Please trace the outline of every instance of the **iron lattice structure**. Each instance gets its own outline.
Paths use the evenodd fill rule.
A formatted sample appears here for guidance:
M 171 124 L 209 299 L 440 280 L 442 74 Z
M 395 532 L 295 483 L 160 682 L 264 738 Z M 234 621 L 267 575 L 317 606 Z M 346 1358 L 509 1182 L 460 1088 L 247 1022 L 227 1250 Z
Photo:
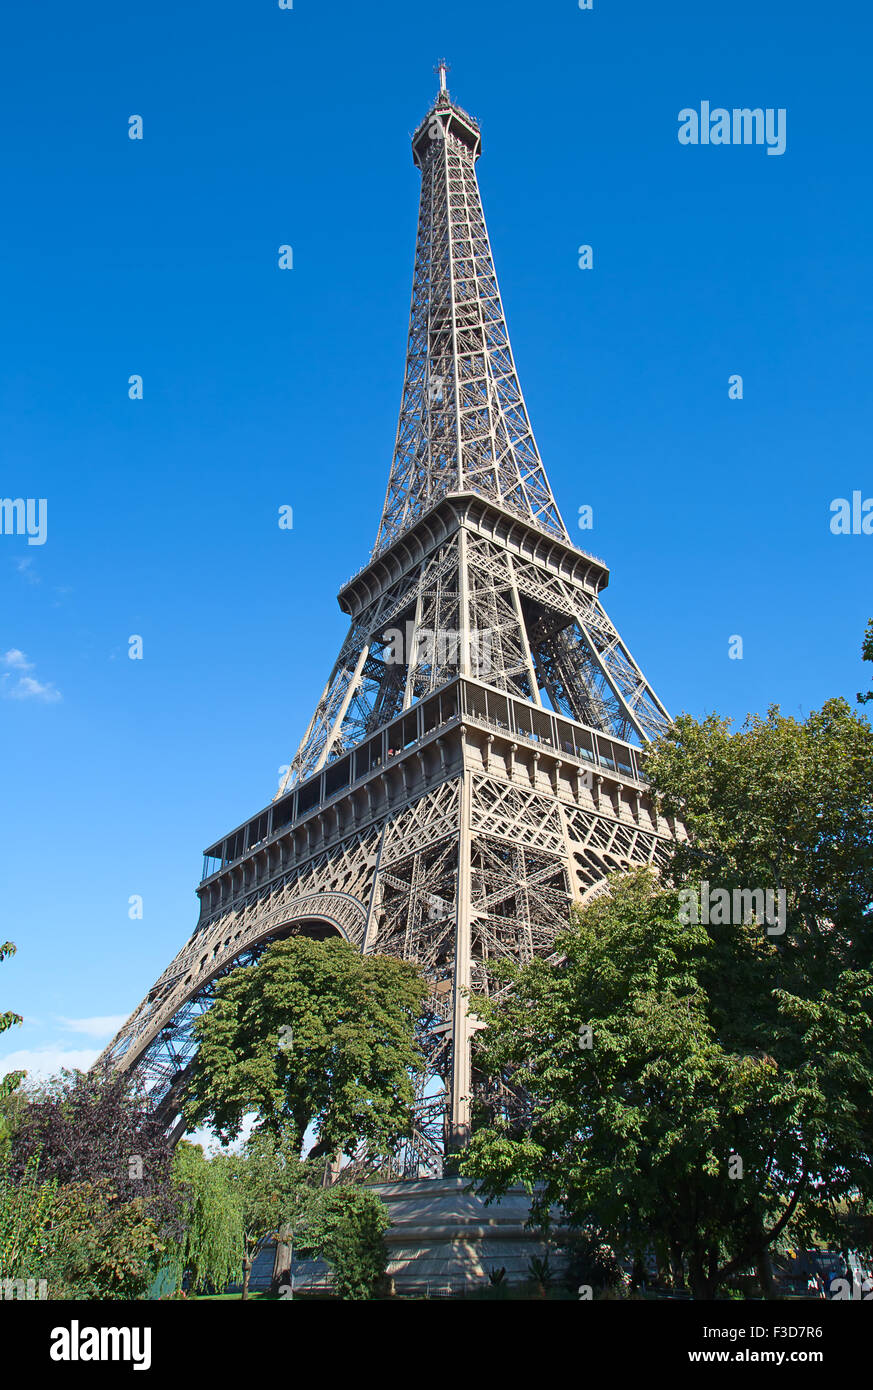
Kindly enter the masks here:
M 378 536 L 369 562 L 338 594 L 350 631 L 283 784 L 273 802 L 207 850 L 197 928 L 102 1056 L 122 1069 L 135 1070 L 170 1123 L 194 1049 L 191 1022 L 210 1002 L 216 979 L 255 960 L 269 942 L 290 933 L 337 933 L 362 950 L 388 953 L 421 963 L 432 985 L 425 1038 L 429 1071 L 421 1086 L 415 1137 L 399 1159 L 408 1176 L 441 1172 L 442 1156 L 467 1138 L 476 1079 L 470 1066 L 477 997 L 492 993 L 494 961 L 548 955 L 573 903 L 599 891 L 608 872 L 630 865 L 661 862 L 678 828 L 660 814 L 641 772 L 640 753 L 669 718 L 600 603 L 609 572 L 601 561 L 572 545 L 554 500 L 529 423 L 512 356 L 475 171 L 481 145 L 478 124 L 448 96 L 443 72 L 440 94 L 411 142 L 422 182 L 406 370 L 393 462 Z

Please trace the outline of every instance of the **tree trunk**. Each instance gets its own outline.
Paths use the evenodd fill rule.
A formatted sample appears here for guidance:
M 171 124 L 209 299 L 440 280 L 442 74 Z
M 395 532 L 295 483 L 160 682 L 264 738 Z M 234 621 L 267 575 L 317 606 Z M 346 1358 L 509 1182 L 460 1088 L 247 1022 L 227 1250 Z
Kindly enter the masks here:
M 755 1267 L 764 1300 L 778 1300 L 779 1296 L 775 1285 L 769 1253 L 767 1247 L 760 1247 L 756 1254 Z
M 249 1295 L 249 1284 L 252 1265 L 252 1258 L 248 1255 L 244 1257 L 243 1263 L 244 1275 L 241 1299 L 246 1300 Z
M 342 1151 L 340 1150 L 335 1152 L 332 1156 L 326 1154 L 325 1159 L 322 1181 L 322 1186 L 326 1188 L 334 1185 L 338 1178 L 341 1170 Z
M 714 1299 L 717 1286 L 717 1279 L 714 1275 L 716 1267 L 716 1262 L 711 1256 L 707 1259 L 707 1254 L 703 1247 L 695 1245 L 690 1252 L 688 1262 L 690 1283 L 692 1298 L 696 1301 L 700 1300 L 707 1301 Z
M 277 1235 L 274 1262 L 271 1284 L 271 1292 L 277 1293 L 281 1282 L 289 1282 L 283 1276 L 288 1275 L 291 1267 L 291 1240 L 292 1236 L 291 1227 L 287 1224 L 280 1226 Z
M 670 1263 L 673 1287 L 676 1290 L 685 1288 L 685 1275 L 682 1249 L 679 1241 L 671 1241 L 669 1247 Z
M 695 1301 L 706 1298 L 704 1269 L 702 1256 L 694 1251 L 689 1258 L 689 1281 L 692 1297 Z

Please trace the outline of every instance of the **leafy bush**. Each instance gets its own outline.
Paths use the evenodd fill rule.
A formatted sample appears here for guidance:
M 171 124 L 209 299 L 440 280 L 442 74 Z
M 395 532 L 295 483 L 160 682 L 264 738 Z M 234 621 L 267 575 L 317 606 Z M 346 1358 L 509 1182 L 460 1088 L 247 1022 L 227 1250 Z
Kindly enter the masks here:
M 334 1287 L 340 1299 L 374 1299 L 387 1268 L 388 1254 L 383 1235 L 389 1224 L 388 1209 L 377 1195 L 361 1187 L 338 1186 L 326 1190 L 321 1197 L 311 1237 L 313 1248 L 318 1249 L 331 1267 Z
M 615 1252 L 598 1232 L 584 1229 L 566 1232 L 560 1243 L 568 1258 L 568 1264 L 565 1278 L 568 1286 L 575 1289 L 580 1284 L 587 1285 L 597 1291 L 621 1288 L 623 1283 L 623 1271 Z

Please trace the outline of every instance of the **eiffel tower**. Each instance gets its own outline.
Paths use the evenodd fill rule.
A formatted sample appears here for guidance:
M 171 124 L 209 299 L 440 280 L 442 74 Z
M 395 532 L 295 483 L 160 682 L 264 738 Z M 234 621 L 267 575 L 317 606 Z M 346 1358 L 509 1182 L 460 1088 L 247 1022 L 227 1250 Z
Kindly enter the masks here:
M 481 146 L 479 124 L 450 97 L 443 62 L 437 99 L 411 140 L 421 191 L 405 376 L 394 453 L 383 512 L 371 558 L 337 595 L 350 623 L 348 635 L 279 791 L 269 804 L 206 850 L 196 929 L 100 1059 L 138 1074 L 167 1123 L 180 1130 L 179 1098 L 196 1046 L 190 1029 L 223 975 L 254 962 L 269 943 L 290 934 L 339 935 L 363 951 L 387 953 L 420 963 L 430 982 L 427 1074 L 421 1082 L 413 1139 L 399 1160 L 403 1177 L 439 1176 L 446 1155 L 466 1142 L 476 1079 L 470 1068 L 477 998 L 494 992 L 493 962 L 549 954 L 572 905 L 601 890 L 606 874 L 629 865 L 661 862 L 677 828 L 659 813 L 641 771 L 640 753 L 670 720 L 600 603 L 609 572 L 601 560 L 573 545 L 555 502 L 534 438 L 512 355 L 475 169 Z

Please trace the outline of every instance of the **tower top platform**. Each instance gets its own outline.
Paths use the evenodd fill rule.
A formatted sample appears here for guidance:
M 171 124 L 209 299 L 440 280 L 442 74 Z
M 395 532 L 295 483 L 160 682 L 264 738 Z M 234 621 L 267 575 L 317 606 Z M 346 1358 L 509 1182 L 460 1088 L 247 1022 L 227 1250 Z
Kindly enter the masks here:
M 430 110 L 415 132 L 412 139 L 413 158 L 417 167 L 423 168 L 436 143 L 448 135 L 454 137 L 467 147 L 475 161 L 481 152 L 481 135 L 479 125 L 472 116 L 452 100 L 447 89 L 442 88 Z

